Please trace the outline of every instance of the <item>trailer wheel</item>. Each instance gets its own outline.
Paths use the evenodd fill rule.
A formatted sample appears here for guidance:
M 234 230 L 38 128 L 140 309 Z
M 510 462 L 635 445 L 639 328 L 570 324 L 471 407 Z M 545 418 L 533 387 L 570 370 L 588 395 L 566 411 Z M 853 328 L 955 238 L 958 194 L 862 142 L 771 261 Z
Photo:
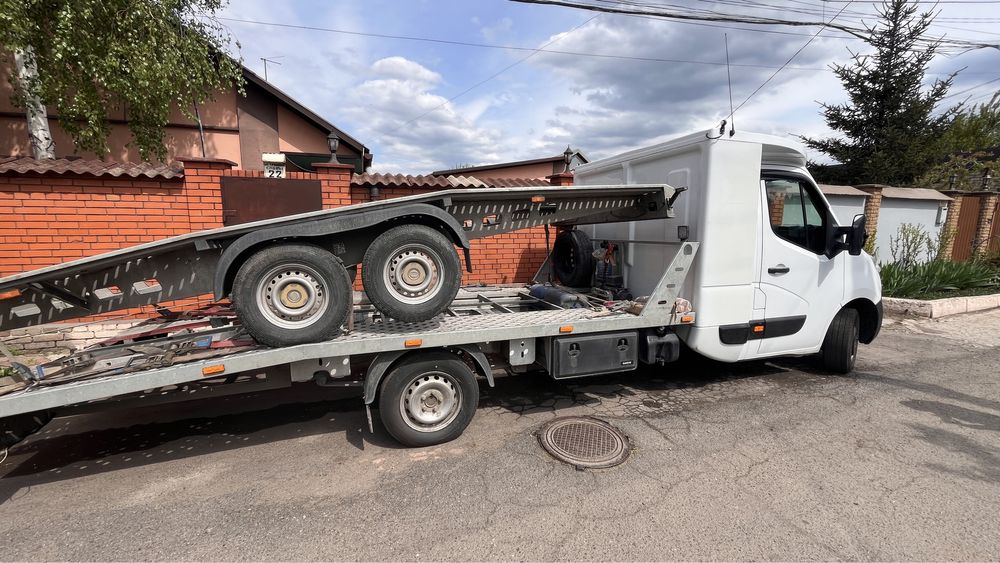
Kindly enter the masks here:
M 367 249 L 362 263 L 361 274 L 364 288 L 369 299 L 378 310 L 391 318 L 409 322 L 417 322 L 427 320 L 439 314 L 453 301 L 460 287 L 462 274 L 460 261 L 450 240 L 442 233 L 430 227 L 422 225 L 401 225 L 382 233 Z
M 341 261 L 333 254 L 316 246 L 300 244 L 287 244 L 266 248 L 252 255 L 240 268 L 235 277 L 232 292 L 233 305 L 247 331 L 261 344 L 276 347 L 328 340 L 337 334 L 351 312 L 353 294 L 349 276 Z
M 556 238 L 553 246 L 551 260 L 553 272 L 562 284 L 571 287 L 589 287 L 591 284 L 594 266 L 593 245 L 590 238 L 583 232 L 576 229 L 560 233 Z
M 829 328 L 822 347 L 821 354 L 822 365 L 825 369 L 833 372 L 845 374 L 851 372 L 854 368 L 856 360 L 859 338 L 859 318 L 858 311 L 852 308 L 845 308 L 840 310 L 834 318 Z
M 446 352 L 428 352 L 408 356 L 386 376 L 382 383 L 379 398 L 379 412 L 381 420 L 390 434 L 404 445 L 416 447 L 434 445 L 455 439 L 463 432 L 473 418 L 478 402 L 479 391 L 475 375 L 468 365 L 454 355 Z

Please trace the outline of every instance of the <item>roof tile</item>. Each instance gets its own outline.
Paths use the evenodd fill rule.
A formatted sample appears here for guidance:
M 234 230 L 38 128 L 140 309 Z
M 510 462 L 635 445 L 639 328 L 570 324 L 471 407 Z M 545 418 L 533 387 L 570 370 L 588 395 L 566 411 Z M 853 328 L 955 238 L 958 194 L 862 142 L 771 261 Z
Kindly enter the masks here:
M 146 162 L 137 163 L 113 162 L 90 159 L 37 159 L 30 157 L 14 156 L 10 157 L 0 157 L 0 174 L 68 174 L 117 177 L 126 176 L 134 178 L 141 177 L 167 179 L 183 177 L 183 168 L 179 163 L 161 164 Z

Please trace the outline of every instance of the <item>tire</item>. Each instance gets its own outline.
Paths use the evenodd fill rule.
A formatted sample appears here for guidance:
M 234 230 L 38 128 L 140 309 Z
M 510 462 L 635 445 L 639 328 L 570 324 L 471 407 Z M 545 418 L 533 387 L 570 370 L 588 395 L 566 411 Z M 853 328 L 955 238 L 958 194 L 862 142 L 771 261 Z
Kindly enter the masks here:
M 844 374 L 851 372 L 854 368 L 856 361 L 859 338 L 859 332 L 860 318 L 857 310 L 850 308 L 845 308 L 840 310 L 834 318 L 829 328 L 821 350 L 821 360 L 823 368 L 832 372 Z
M 462 274 L 461 264 L 451 241 L 438 230 L 424 225 L 400 225 L 383 233 L 374 240 L 367 250 L 362 262 L 361 275 L 365 291 L 370 301 L 377 309 L 390 318 L 408 322 L 416 322 L 428 320 L 443 312 L 453 301 L 460 287 Z
M 287 244 L 265 248 L 255 253 L 239 268 L 234 280 L 232 294 L 233 305 L 244 327 L 261 344 L 277 347 L 328 340 L 337 335 L 351 312 L 353 293 L 349 276 L 340 260 L 333 254 L 316 246 L 301 244 Z
M 594 266 L 593 245 L 590 238 L 584 233 L 578 230 L 563 231 L 556 237 L 552 252 L 552 271 L 563 285 L 575 288 L 591 286 Z
M 476 376 L 468 365 L 453 354 L 445 352 L 427 352 L 405 356 L 382 381 L 379 396 L 379 416 L 389 433 L 402 444 L 413 447 L 429 446 L 446 442 L 457 438 L 471 422 L 478 404 L 479 392 Z M 436 405 L 439 411 L 430 410 Z
M 50 411 L 37 411 L 39 412 L 26 413 L 0 419 L 0 450 L 6 449 L 13 446 L 39 430 L 52 420 L 54 414 Z

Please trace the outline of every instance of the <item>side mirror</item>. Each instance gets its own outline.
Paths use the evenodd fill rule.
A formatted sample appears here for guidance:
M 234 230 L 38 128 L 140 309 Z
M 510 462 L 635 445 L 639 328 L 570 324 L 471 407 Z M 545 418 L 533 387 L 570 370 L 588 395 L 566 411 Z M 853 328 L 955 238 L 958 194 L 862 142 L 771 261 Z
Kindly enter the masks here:
M 828 235 L 825 255 L 830 259 L 846 249 L 850 255 L 855 256 L 860 255 L 867 238 L 866 225 L 866 218 L 862 213 L 855 216 L 851 226 L 847 227 L 834 226 L 828 229 Z M 834 224 L 833 219 L 831 214 L 830 220 L 830 224 Z
M 859 214 L 854 217 L 848 238 L 849 247 L 848 251 L 850 255 L 855 256 L 860 255 L 868 236 L 866 228 L 866 216 L 863 214 Z

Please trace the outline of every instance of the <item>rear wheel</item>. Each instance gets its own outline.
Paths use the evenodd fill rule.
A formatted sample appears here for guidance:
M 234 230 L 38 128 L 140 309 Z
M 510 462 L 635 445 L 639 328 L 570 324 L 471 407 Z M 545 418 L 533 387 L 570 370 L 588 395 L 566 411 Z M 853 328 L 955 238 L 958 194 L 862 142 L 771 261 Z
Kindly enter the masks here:
M 822 347 L 821 354 L 822 365 L 825 369 L 833 372 L 846 374 L 853 370 L 856 362 L 859 338 L 859 330 L 860 322 L 858 311 L 852 308 L 840 309 L 829 328 Z
M 454 355 L 446 352 L 426 352 L 405 357 L 382 381 L 379 399 L 379 415 L 385 427 L 392 436 L 404 445 L 418 447 L 443 443 L 457 438 L 470 423 L 478 403 L 478 384 L 474 373 L 467 364 Z
M 450 240 L 438 230 L 424 225 L 401 225 L 382 233 L 367 249 L 362 263 L 361 274 L 364 288 L 369 299 L 378 310 L 391 318 L 409 322 L 417 322 L 430 319 L 442 312 L 454 299 L 460 287 L 462 274 L 460 261 Z
M 322 341 L 336 336 L 351 310 L 353 293 L 349 276 L 341 261 L 333 254 L 319 247 L 300 244 L 286 244 L 263 249 L 254 254 L 241 266 L 234 280 L 232 295 L 233 305 L 247 331 L 260 343 L 275 347 Z

